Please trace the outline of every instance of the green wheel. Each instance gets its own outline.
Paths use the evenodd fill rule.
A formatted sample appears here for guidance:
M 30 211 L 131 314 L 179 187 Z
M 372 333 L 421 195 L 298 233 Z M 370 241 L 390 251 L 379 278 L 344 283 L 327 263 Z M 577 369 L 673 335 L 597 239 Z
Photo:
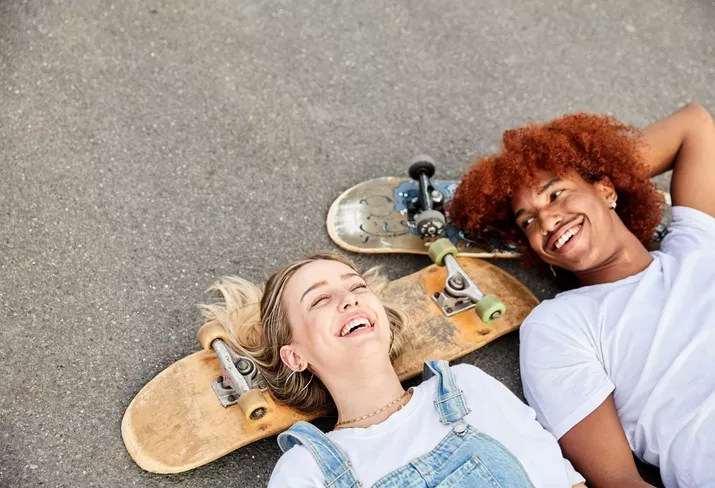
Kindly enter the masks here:
M 439 266 L 443 266 L 445 257 L 450 254 L 456 257 L 458 253 L 457 249 L 448 238 L 440 238 L 429 247 L 428 253 L 433 262 Z
M 491 294 L 485 296 L 477 302 L 475 310 L 480 319 L 485 323 L 490 323 L 499 319 L 505 312 L 506 308 L 505 306 L 496 295 Z

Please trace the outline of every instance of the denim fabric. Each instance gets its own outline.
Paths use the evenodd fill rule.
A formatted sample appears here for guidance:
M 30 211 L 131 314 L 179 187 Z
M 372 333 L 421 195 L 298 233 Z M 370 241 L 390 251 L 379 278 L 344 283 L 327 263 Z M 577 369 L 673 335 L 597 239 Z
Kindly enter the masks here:
M 456 385 L 447 361 L 430 361 L 425 365 L 425 378 L 438 375 L 438 383 L 434 403 L 442 423 L 452 425 L 452 430 L 433 450 L 383 477 L 373 487 L 378 488 L 406 487 L 435 488 L 462 487 L 517 488 L 534 488 L 519 460 L 496 440 L 467 424 L 464 418 L 469 412 L 462 393 Z M 278 444 L 284 452 L 299 443 L 305 446 L 314 457 L 326 479 L 325 486 L 333 488 L 361 487 L 347 457 L 326 435 L 309 423 L 299 422 L 278 437 Z

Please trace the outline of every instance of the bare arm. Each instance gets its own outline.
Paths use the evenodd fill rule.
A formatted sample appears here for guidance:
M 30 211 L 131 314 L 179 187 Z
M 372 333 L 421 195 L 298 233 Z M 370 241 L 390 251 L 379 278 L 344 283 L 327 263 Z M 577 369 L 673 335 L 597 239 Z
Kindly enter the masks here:
M 571 486 L 573 487 L 571 488 L 587 488 L 585 484 L 584 483 L 580 483 L 576 485 Z
M 709 112 L 698 103 L 692 103 L 649 126 L 643 131 L 642 138 L 646 145 L 643 152 L 645 161 L 650 169 L 650 175 L 654 176 L 672 169 L 671 194 L 674 205 L 689 206 L 715 217 L 715 123 Z
M 634 461 L 631 450 L 616 412 L 613 396 L 609 396 L 600 406 L 563 436 L 559 441 L 565 456 L 571 461 L 576 469 L 587 481 L 590 488 L 614 487 L 625 488 L 643 488 L 652 486 L 644 481 L 639 474 Z

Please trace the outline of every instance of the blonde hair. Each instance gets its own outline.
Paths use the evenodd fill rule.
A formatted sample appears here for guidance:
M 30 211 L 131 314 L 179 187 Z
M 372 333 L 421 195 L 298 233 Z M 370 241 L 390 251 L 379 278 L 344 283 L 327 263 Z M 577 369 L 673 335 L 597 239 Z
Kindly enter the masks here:
M 346 265 L 357 272 L 354 264 L 344 256 L 330 251 L 322 251 L 288 264 L 280 268 L 269 277 L 264 285 L 257 285 L 238 277 L 223 277 L 206 291 L 221 294 L 222 300 L 217 303 L 200 306 L 205 322 L 215 321 L 221 324 L 227 332 L 231 347 L 254 360 L 270 392 L 277 401 L 305 413 L 324 413 L 334 408 L 333 400 L 324 384 L 309 371 L 295 372 L 284 364 L 280 356 L 280 348 L 292 342 L 292 332 L 287 314 L 281 300 L 286 283 L 302 266 L 318 260 L 332 260 Z M 389 320 L 392 336 L 390 351 L 390 359 L 397 357 L 402 349 L 402 332 L 406 325 L 406 316 L 401 310 L 383 302 Z M 387 278 L 376 268 L 372 268 L 362 275 L 368 286 L 378 296 L 387 284 Z

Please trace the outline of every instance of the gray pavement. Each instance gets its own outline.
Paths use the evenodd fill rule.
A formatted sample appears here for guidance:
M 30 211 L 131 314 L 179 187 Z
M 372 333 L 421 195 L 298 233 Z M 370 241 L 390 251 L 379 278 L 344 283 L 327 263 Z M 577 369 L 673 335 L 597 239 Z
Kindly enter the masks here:
M 363 179 L 405 173 L 407 160 L 417 152 L 428 152 L 440 162 L 439 176 L 457 178 L 473 158 L 497 147 L 502 129 L 576 110 L 610 112 L 641 127 L 692 99 L 715 111 L 715 3 L 710 0 L 653 0 L 649 2 L 538 0 L 343 2 L 330 1 L 128 0 L 122 2 L 78 0 L 0 0 L 0 463 L 0 487 L 264 486 L 280 453 L 273 437 L 249 446 L 203 468 L 175 476 L 156 476 L 139 470 L 124 449 L 119 428 L 123 412 L 137 391 L 157 373 L 194 349 L 203 292 L 219 275 L 236 274 L 258 282 L 274 267 L 307 251 L 331 247 L 324 223 L 329 203 L 344 190 Z M 491 373 L 520 395 L 515 333 L 464 359 Z M 381 264 L 393 278 L 426 265 L 426 257 L 354 256 L 362 267 Z M 544 299 L 555 292 L 548 280 L 500 260 Z

